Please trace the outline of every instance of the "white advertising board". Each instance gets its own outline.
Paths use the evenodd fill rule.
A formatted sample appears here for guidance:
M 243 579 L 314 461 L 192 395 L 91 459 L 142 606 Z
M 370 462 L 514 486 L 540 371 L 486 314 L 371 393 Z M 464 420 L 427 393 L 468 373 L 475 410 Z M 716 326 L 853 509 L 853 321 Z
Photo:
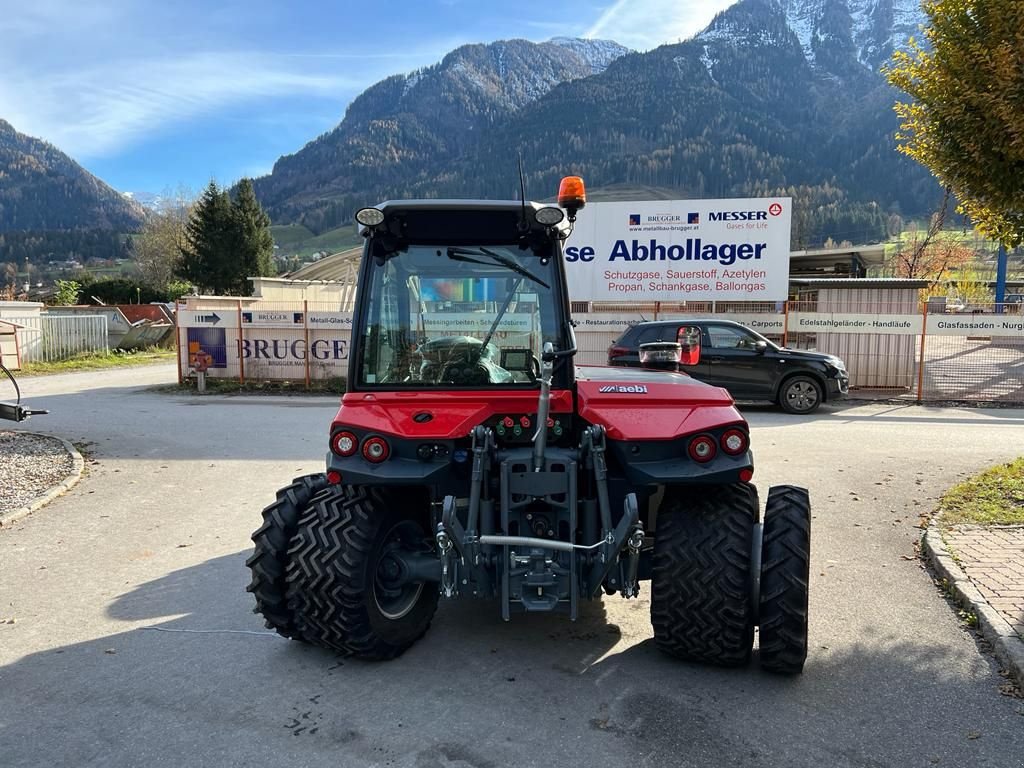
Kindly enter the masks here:
M 980 337 L 993 336 L 1003 337 L 1008 336 L 1024 337 L 1024 316 L 1018 315 L 1005 315 L 988 314 L 980 315 L 953 316 L 949 315 L 928 315 L 927 320 L 927 331 L 929 335 L 978 336 Z
M 447 312 L 443 313 L 427 313 L 420 317 L 414 319 L 414 323 L 422 326 L 425 331 L 444 332 L 479 333 L 485 333 L 489 331 L 494 323 L 495 315 L 486 313 Z M 532 332 L 532 316 L 528 314 L 504 314 L 495 332 L 528 333 Z
M 570 299 L 578 301 L 626 300 L 651 301 L 715 300 L 744 301 L 785 301 L 788 297 L 791 215 L 791 198 L 743 199 L 591 203 L 579 214 L 574 233 L 565 244 L 565 261 Z
M 893 335 L 918 335 L 922 333 L 922 315 L 888 314 L 827 313 L 815 312 L 792 312 L 788 318 L 788 329 L 790 333 L 797 332 L 867 333 Z
M 177 323 L 179 327 L 205 327 L 238 328 L 238 312 L 234 309 L 209 309 L 193 310 L 179 309 L 177 313 Z

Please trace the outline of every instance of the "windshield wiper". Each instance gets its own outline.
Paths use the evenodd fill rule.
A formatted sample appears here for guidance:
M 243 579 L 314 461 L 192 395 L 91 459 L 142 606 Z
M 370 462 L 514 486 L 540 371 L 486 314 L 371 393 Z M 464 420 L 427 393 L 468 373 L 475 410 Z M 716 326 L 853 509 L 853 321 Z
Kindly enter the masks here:
M 453 247 L 447 247 L 447 254 L 450 259 L 483 265 L 488 263 L 470 257 L 477 256 L 486 256 L 516 273 L 529 279 L 547 289 L 551 288 L 547 283 L 511 259 L 500 254 L 483 247 L 476 249 Z

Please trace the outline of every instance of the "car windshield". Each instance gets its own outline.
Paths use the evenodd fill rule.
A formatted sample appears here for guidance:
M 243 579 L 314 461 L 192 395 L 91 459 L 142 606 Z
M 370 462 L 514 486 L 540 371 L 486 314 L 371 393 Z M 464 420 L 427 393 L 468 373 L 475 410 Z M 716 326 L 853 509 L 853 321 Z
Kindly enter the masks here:
M 413 245 L 382 260 L 372 261 L 358 376 L 361 386 L 447 386 L 534 385 L 538 377 L 540 356 L 546 341 L 562 349 L 557 308 L 555 261 L 551 253 L 538 254 L 514 245 Z

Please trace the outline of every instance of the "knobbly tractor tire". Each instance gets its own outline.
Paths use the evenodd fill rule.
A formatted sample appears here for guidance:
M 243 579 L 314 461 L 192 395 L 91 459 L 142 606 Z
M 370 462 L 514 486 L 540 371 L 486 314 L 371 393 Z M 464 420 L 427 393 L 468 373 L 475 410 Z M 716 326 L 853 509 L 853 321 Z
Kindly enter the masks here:
M 752 539 L 759 508 L 755 489 L 746 483 L 720 486 L 669 488 L 658 514 L 653 557 L 651 615 L 656 644 L 662 651 L 683 659 L 724 666 L 740 666 L 749 662 L 753 642 L 754 620 L 750 596 Z
M 808 647 L 808 592 L 810 557 L 810 503 L 806 489 L 790 486 L 778 486 L 770 489 L 767 501 L 763 527 L 759 609 L 759 655 L 761 667 L 766 670 L 786 674 L 799 674 L 803 669 Z
M 438 606 L 437 583 L 417 583 L 389 591 L 383 570 L 387 552 L 394 547 L 431 552 L 425 521 L 413 520 L 402 513 L 409 501 L 393 499 L 377 490 L 339 486 L 334 493 L 325 492 L 318 495 L 301 519 L 291 548 L 287 574 L 288 605 L 305 640 L 345 655 L 371 660 L 387 660 L 397 657 L 425 634 Z
M 784 380 L 780 386 L 778 402 L 781 408 L 788 413 L 799 415 L 804 415 L 812 413 L 818 409 L 824 398 L 822 386 L 813 377 L 804 375 L 794 375 Z
M 262 510 L 263 524 L 251 535 L 255 550 L 245 563 L 251 570 L 251 582 L 247 588 L 257 601 L 253 612 L 264 615 L 266 626 L 287 637 L 296 637 L 292 613 L 287 607 L 286 592 L 286 570 L 289 546 L 298 526 L 299 518 L 315 494 L 328 485 L 324 473 L 296 478 L 290 485 L 278 490 L 275 502 Z

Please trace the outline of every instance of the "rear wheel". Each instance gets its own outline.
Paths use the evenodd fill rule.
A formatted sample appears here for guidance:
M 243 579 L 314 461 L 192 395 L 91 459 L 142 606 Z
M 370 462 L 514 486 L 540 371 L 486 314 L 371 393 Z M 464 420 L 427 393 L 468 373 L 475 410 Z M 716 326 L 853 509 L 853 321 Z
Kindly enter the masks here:
M 425 633 L 438 606 L 437 584 L 418 582 L 401 584 L 396 578 L 401 570 L 392 555 L 399 553 L 431 552 L 430 542 L 422 521 L 403 515 L 394 500 L 375 490 L 340 486 L 319 494 L 299 522 L 299 529 L 293 541 L 287 573 L 288 606 L 294 613 L 296 623 L 306 641 L 346 654 L 374 660 L 391 659 L 401 654 Z
M 756 490 L 747 484 L 668 489 L 658 514 L 653 561 L 651 614 L 656 643 L 661 650 L 680 658 L 727 666 L 743 665 L 749 660 L 753 641 L 753 619 L 750 595 L 750 570 L 752 535 L 758 512 Z
M 808 593 L 810 550 L 810 503 L 806 489 L 790 486 L 778 486 L 770 489 L 767 502 L 763 529 L 759 611 L 759 655 L 762 669 L 785 674 L 801 673 L 807 655 L 808 639 Z
M 328 484 L 324 474 L 317 474 L 297 478 L 289 485 L 278 491 L 276 501 L 263 510 L 263 523 L 252 535 L 255 550 L 245 563 L 251 570 L 252 578 L 247 590 L 254 595 L 256 602 L 255 613 L 263 614 L 268 628 L 274 629 L 285 637 L 296 637 L 292 612 L 287 608 L 285 576 L 289 546 L 298 526 L 299 517 L 309 504 L 314 495 Z
M 823 397 L 822 387 L 813 377 L 801 375 L 796 375 L 785 380 L 780 389 L 779 404 L 786 412 L 794 414 L 808 414 L 814 412 L 821 404 Z

